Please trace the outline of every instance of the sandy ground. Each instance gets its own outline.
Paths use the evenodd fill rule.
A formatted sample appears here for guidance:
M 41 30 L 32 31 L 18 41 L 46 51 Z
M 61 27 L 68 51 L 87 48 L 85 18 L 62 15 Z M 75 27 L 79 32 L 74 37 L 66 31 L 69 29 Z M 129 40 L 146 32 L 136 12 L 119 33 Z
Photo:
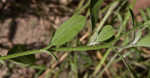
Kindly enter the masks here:
M 26 48 L 31 49 L 33 49 L 45 47 L 50 41 L 51 37 L 52 30 L 56 29 L 63 21 L 67 20 L 70 15 L 72 15 L 72 8 L 66 8 L 62 6 L 58 6 L 58 4 L 53 3 L 49 3 L 45 6 L 41 6 L 41 5 L 45 4 L 45 3 L 37 5 L 31 4 L 33 5 L 26 7 L 28 8 L 24 8 L 23 13 L 22 10 L 18 10 L 20 7 L 20 5 L 25 6 L 27 5 L 22 5 L 21 1 L 20 3 L 19 1 L 17 6 L 14 6 L 13 2 L 6 5 L 5 8 L 1 9 L 0 16 L 1 14 L 0 21 L 0 55 L 2 56 L 7 55 L 9 49 L 13 47 L 14 46 L 19 44 L 29 46 Z M 5 76 L 9 75 L 10 77 L 8 78 L 32 78 L 34 73 L 35 73 L 35 70 L 27 68 L 22 68 L 14 64 L 13 63 L 14 67 L 13 68 L 9 68 L 9 71 L 8 68 L 9 67 L 8 65 L 9 63 L 5 64 L 1 64 L 0 67 L 0 78 L 3 78 L 5 74 Z M 37 59 L 39 58 L 40 59 L 39 62 L 40 64 L 49 63 L 47 62 L 51 59 L 50 58 L 47 54 L 39 54 L 41 55 L 36 55 L 38 56 Z M 40 5 L 41 10 L 34 9 Z M 40 14 L 35 14 L 38 13 Z

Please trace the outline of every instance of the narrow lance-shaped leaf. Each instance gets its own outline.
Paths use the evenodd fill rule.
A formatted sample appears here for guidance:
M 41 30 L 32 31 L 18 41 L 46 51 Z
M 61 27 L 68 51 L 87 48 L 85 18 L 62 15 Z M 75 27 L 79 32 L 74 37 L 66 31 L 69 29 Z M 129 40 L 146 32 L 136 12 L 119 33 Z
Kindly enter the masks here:
M 104 41 L 110 39 L 115 33 L 115 32 L 112 26 L 108 25 L 106 26 L 104 26 L 104 27 L 98 36 L 96 41 Z
M 56 33 L 55 33 L 53 38 L 51 42 L 51 45 L 56 46 L 60 46 L 67 42 L 71 40 L 82 30 L 84 26 L 86 21 L 86 17 L 85 16 L 77 15 L 73 15 L 70 19 L 63 23 L 56 31 Z
M 135 17 L 133 12 L 131 8 L 129 8 L 129 11 L 132 18 L 132 25 L 135 26 Z
M 136 45 L 137 46 L 150 47 L 150 33 L 144 37 L 140 40 L 139 39 L 139 43 L 138 41 Z
M 91 0 L 90 10 L 91 16 L 92 27 L 93 29 L 96 25 L 96 23 L 98 19 L 99 10 L 101 5 L 103 1 L 104 0 Z

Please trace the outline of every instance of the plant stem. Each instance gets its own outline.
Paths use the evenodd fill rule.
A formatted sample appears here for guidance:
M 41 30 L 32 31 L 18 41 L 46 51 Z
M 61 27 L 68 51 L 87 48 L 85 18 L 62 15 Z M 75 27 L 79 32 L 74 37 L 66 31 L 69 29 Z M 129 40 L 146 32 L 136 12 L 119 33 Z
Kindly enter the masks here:
M 110 44 L 105 44 L 107 45 L 102 45 L 92 46 L 88 46 L 74 47 L 72 49 L 72 47 L 58 48 L 54 48 L 51 50 L 60 51 L 85 51 L 94 50 L 98 50 L 104 48 L 117 48 L 115 47 L 114 47 Z
M 116 53 L 105 67 L 98 76 L 99 77 L 101 77 L 105 70 L 109 68 L 109 67 L 113 62 L 115 59 L 123 49 L 128 48 L 131 46 L 127 46 L 127 47 L 120 49 L 119 52 Z M 118 37 L 122 34 L 120 33 L 123 32 L 123 30 L 128 22 L 128 21 L 130 17 L 129 11 L 128 13 L 127 11 L 125 21 L 123 23 L 121 28 L 118 33 L 116 37 Z M 136 27 L 134 27 L 131 31 L 126 33 L 126 35 L 135 30 L 136 30 Z M 131 10 L 132 9 L 134 5 L 135 4 L 131 5 L 130 6 Z M 132 47 L 133 47 L 133 46 L 132 45 Z
M 29 55 L 39 53 L 44 52 L 40 50 L 29 50 L 31 51 L 27 51 L 14 54 L 6 56 L 4 56 L 0 57 L 0 60 L 4 60 L 14 58 L 21 56 Z
M 101 68 L 105 61 L 107 57 L 110 53 L 112 50 L 113 49 L 108 49 L 104 55 L 104 56 L 97 66 L 96 66 L 95 70 L 93 74 L 93 76 L 97 76 L 96 75 Z
M 113 48 L 117 48 L 118 47 L 114 47 L 113 44 L 115 42 L 120 39 L 121 36 L 117 36 L 119 37 L 115 37 L 117 38 L 113 41 L 109 43 L 102 45 L 90 46 L 86 46 L 72 47 L 58 48 L 51 48 L 52 49 L 50 50 L 61 51 L 83 51 L 94 50 L 98 50 L 104 48 L 111 48 L 109 49 Z M 47 52 L 48 49 L 50 49 L 49 47 L 52 47 L 50 46 L 47 47 L 42 49 L 37 50 L 33 50 L 21 52 L 14 54 L 6 56 L 2 56 L 1 55 L 0 60 L 4 60 L 14 58 L 21 56 L 29 55 L 38 53 Z M 127 35 L 131 32 L 137 29 L 140 27 L 135 27 L 131 30 L 130 31 L 130 32 L 124 33 L 123 32 L 122 36 Z M 137 46 L 133 46 L 131 47 L 135 47 Z
M 86 0 L 81 0 L 79 4 L 78 5 L 77 9 L 76 10 L 80 9 L 84 3 L 85 1 Z
M 128 47 L 124 47 L 120 49 L 119 50 L 111 59 L 105 67 L 106 68 L 102 69 L 101 73 L 97 76 L 100 77 L 101 77 L 105 70 L 108 69 L 111 64 L 115 62 L 114 61 L 116 58 L 124 49 L 129 48 L 131 47 L 126 46 Z
M 86 46 L 76 47 L 72 47 L 58 48 L 53 48 L 50 50 L 61 51 L 83 51 L 96 50 L 104 48 L 116 48 L 112 46 L 110 42 L 109 44 L 100 45 L 94 46 Z M 38 53 L 47 52 L 47 50 L 45 50 L 49 48 L 43 48 L 43 49 L 38 50 L 34 50 L 22 52 L 10 55 L 6 56 L 4 56 L 0 57 L 0 60 L 4 60 L 14 58 L 21 56 L 29 55 Z
M 79 8 L 75 11 L 75 14 L 78 14 L 83 12 L 90 4 L 90 1 L 92 0 L 88 0 L 88 1 L 83 7 Z
M 91 45 L 96 39 L 99 32 L 108 18 L 113 12 L 113 11 L 117 6 L 119 3 L 119 1 L 115 1 L 117 2 L 114 2 L 110 8 L 109 7 L 108 11 L 104 17 L 99 25 L 96 29 L 94 34 L 91 36 L 89 45 Z

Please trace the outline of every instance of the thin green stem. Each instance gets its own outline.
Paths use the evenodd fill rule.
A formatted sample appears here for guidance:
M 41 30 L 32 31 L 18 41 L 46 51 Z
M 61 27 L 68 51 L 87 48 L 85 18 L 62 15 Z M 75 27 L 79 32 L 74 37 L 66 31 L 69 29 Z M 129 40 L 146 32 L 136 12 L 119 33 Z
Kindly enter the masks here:
M 30 50 L 32 51 L 27 51 L 14 54 L 6 56 L 4 56 L 0 57 L 0 60 L 4 60 L 14 58 L 21 56 L 29 55 L 38 53 L 42 53 L 44 51 L 38 50 Z
M 108 11 L 102 21 L 99 25 L 96 31 L 97 32 L 99 32 L 108 18 L 113 12 L 113 11 L 117 6 L 119 3 L 119 1 L 117 1 L 113 4 L 112 5 L 108 10 Z
M 124 28 L 125 30 L 126 24 L 127 24 L 130 17 L 130 13 L 128 11 L 126 14 L 126 18 L 125 18 L 123 23 L 121 27 L 120 25 L 120 28 L 116 36 L 118 37 L 119 35 L 120 37 L 121 31 L 122 33 Z
M 113 49 L 108 49 L 105 54 L 101 61 L 99 63 L 96 67 L 94 72 L 93 75 L 93 76 L 97 76 L 96 75 L 99 71 L 104 63 L 106 59 L 112 50 Z
M 93 76 L 97 76 L 96 75 L 101 68 L 102 67 L 102 63 L 103 65 L 105 61 L 107 56 L 109 55 L 112 49 L 110 47 L 106 52 L 104 56 L 106 58 L 103 58 L 97 66 L 95 72 L 94 70 Z M 99 76 L 97 77 L 100 77 L 106 69 L 108 66 L 109 68 L 109 66 L 118 55 L 118 53 L 116 53 L 116 54 L 110 61 L 106 66 L 101 72 Z M 120 29 L 119 35 L 118 33 L 116 37 L 116 42 L 120 37 L 121 35 L 120 34 L 122 31 L 122 29 Z M 125 22 L 123 24 L 124 28 L 126 26 L 127 22 L 129 19 L 129 17 L 127 15 Z M 126 35 L 135 30 L 136 28 L 132 29 L 130 32 L 124 33 L 124 35 Z M 115 41 L 114 42 L 115 44 Z M 122 50 L 121 49 L 121 51 L 122 51 Z
M 109 7 L 108 11 L 104 17 L 99 25 L 96 29 L 94 34 L 91 36 L 89 45 L 91 45 L 96 39 L 99 32 L 105 23 L 108 18 L 113 12 L 115 8 L 116 8 L 119 3 L 119 1 L 115 1 L 117 2 L 114 2 L 110 8 Z
M 101 77 L 105 70 L 109 68 L 109 67 L 113 62 L 115 59 L 123 49 L 120 49 L 120 51 L 116 53 L 105 67 L 98 76 L 99 77 Z M 123 24 L 116 37 L 118 37 L 122 34 L 121 33 L 125 27 L 128 22 L 128 21 L 130 17 L 130 15 L 128 11 L 126 14 L 125 22 L 124 20 Z M 129 32 L 125 34 L 128 34 L 133 31 L 137 29 L 137 27 L 134 28 Z M 133 8 L 133 4 L 132 6 L 129 7 Z M 130 47 L 125 47 L 128 48 Z M 134 47 L 133 45 L 132 47 Z M 124 49 L 125 49 L 125 48 L 124 47 Z
M 130 17 L 129 11 L 128 13 L 127 11 L 125 21 L 123 23 L 121 28 L 120 26 L 120 29 L 117 35 L 115 36 L 118 37 L 122 34 L 121 33 L 125 27 L 128 22 L 128 21 Z M 114 55 L 114 57 L 112 57 L 112 58 L 106 66 L 101 72 L 98 77 L 100 77 L 104 72 L 111 64 L 113 61 L 123 49 L 122 48 L 119 52 Z M 111 49 L 108 49 L 109 54 L 111 52 L 109 50 Z M 108 56 L 108 53 L 104 54 L 107 56 Z M 99 68 L 100 70 L 101 66 L 101 65 L 96 68 L 100 67 Z M 96 70 L 94 74 L 95 76 L 96 74 Z M 130 31 L 136 30 L 134 29 Z M 104 59 L 106 58 L 102 59 L 103 60 L 106 60 Z M 126 33 L 127 34 L 130 32 Z M 131 7 L 132 9 L 132 6 Z M 103 62 L 104 61 L 102 61 L 102 62 Z M 98 70 L 97 71 L 98 73 Z
M 85 1 L 86 0 L 81 0 L 79 4 L 78 5 L 77 10 L 81 8 Z
M 51 48 L 52 49 L 50 50 L 59 51 L 85 51 L 94 50 L 98 50 L 104 48 L 118 48 L 113 46 L 113 42 L 118 41 L 116 40 L 120 39 L 120 35 L 119 37 L 115 37 L 117 38 L 113 41 L 109 43 L 102 45 L 90 46 L 86 46 L 72 47 L 58 48 Z M 33 54 L 40 53 L 47 51 L 49 49 L 51 49 L 48 47 L 45 48 L 37 50 L 33 50 L 22 52 L 21 52 L 14 54 L 6 56 L 2 56 L 1 55 L 0 60 L 4 60 L 14 58 L 21 56 L 29 55 Z M 125 33 L 124 32 L 122 36 L 125 35 L 127 35 L 131 32 L 137 29 L 138 28 L 140 27 L 135 27 L 129 32 Z M 134 47 L 136 46 L 131 46 Z
M 116 48 L 112 46 L 110 42 L 109 44 L 100 45 L 94 46 L 86 46 L 76 47 L 72 47 L 58 48 L 53 48 L 50 50 L 61 51 L 83 51 L 96 50 L 104 48 Z M 39 53 L 46 52 L 48 51 L 44 48 L 45 49 L 35 50 L 27 51 L 14 54 L 6 56 L 4 56 L 0 57 L 0 60 L 4 60 L 14 58 L 21 56 L 29 55 Z M 47 49 L 48 49 L 48 48 L 47 47 Z
M 117 48 L 115 47 L 114 47 L 110 44 L 105 44 L 107 45 L 103 45 L 91 46 L 87 46 L 75 47 L 71 47 L 57 48 L 52 48 L 52 50 L 59 51 L 69 51 L 67 52 L 72 51 L 85 51 L 94 50 L 98 50 L 104 48 Z
M 138 78 L 137 74 L 132 70 L 131 65 L 127 63 L 125 58 L 121 55 L 119 53 L 120 58 L 121 57 L 124 64 L 128 70 L 131 74 L 131 77 L 134 78 Z
M 88 1 L 84 6 L 79 9 L 78 8 L 75 12 L 75 14 L 81 13 L 90 5 L 90 1 L 92 0 L 88 0 Z
M 114 61 L 119 54 L 125 49 L 132 47 L 130 46 L 125 46 L 127 47 L 120 48 L 118 52 L 114 55 L 105 67 L 98 76 L 99 77 L 101 77 L 105 70 L 108 69 L 111 64 L 115 62 Z

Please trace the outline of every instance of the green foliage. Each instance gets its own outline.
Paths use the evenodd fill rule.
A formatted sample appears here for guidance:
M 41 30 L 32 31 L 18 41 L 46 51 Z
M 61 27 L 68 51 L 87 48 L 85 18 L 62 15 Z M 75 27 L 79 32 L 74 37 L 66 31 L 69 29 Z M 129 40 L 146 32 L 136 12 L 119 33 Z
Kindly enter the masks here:
M 137 46 L 150 47 L 150 33 L 148 34 L 147 35 L 137 42 L 136 46 Z
M 103 0 L 91 0 L 90 8 L 91 18 L 92 27 L 94 28 L 96 25 L 97 21 L 99 17 L 99 10 L 103 2 Z
M 111 5 L 110 7 L 109 5 L 109 8 L 107 12 L 103 18 L 98 26 L 99 27 L 96 27 L 94 32 L 93 33 L 93 34 L 90 38 L 88 45 L 93 45 L 98 44 L 96 41 L 99 31 L 101 31 L 101 30 L 103 27 L 106 21 L 107 19 L 108 21 L 108 19 L 113 12 L 113 11 L 117 6 L 119 3 L 119 1 L 114 1 Z
M 73 39 L 83 28 L 86 22 L 86 17 L 79 15 L 75 15 L 77 14 L 74 15 L 67 21 L 62 24 L 57 30 L 51 42 L 51 45 L 58 46 L 60 46 L 69 41 Z
M 132 25 L 135 26 L 135 17 L 133 12 L 131 8 L 129 8 L 129 11 L 131 15 L 132 19 Z
M 114 36 L 115 32 L 112 26 L 111 25 L 108 25 L 104 26 L 104 27 L 98 36 L 97 40 L 95 41 L 105 41 L 109 39 L 113 36 Z
M 45 48 L 40 49 L 27 51 L 26 47 L 22 45 L 17 45 L 10 49 L 7 56 L 0 57 L 0 60 L 12 60 L 19 63 L 28 64 L 33 68 L 38 69 L 47 69 L 49 73 L 47 75 L 52 78 L 55 77 L 59 77 L 61 73 L 66 73 L 67 77 L 77 78 L 81 76 L 81 78 L 104 78 L 106 74 L 109 78 L 113 77 L 116 78 L 128 78 L 132 76 L 136 78 L 144 76 L 144 77 L 150 77 L 150 71 L 148 70 L 149 66 L 149 60 L 147 60 L 148 56 L 145 51 L 137 47 L 150 47 L 150 34 L 148 27 L 150 28 L 150 8 L 146 9 L 146 13 L 144 10 L 141 10 L 142 22 L 136 21 L 134 13 L 131 8 L 126 8 L 132 5 L 126 6 L 127 0 L 118 0 L 111 3 L 106 3 L 108 4 L 107 8 L 100 8 L 104 0 L 90 0 L 86 3 L 87 0 L 82 0 L 76 13 L 69 19 L 62 24 L 56 31 L 50 42 L 52 43 Z M 35 58 L 33 54 L 41 53 L 45 52 L 57 59 L 57 61 L 52 59 L 50 63 L 52 67 L 47 67 L 47 68 L 40 66 L 34 67 L 33 65 L 35 62 Z M 144 68 L 148 74 L 148 76 L 145 76 L 141 73 L 137 74 L 136 68 L 139 67 Z M 88 30 L 93 30 L 94 27 L 96 31 L 90 31 L 92 32 L 87 31 L 85 26 L 87 22 L 90 23 L 91 21 L 93 29 L 87 26 Z M 97 42 L 102 44 L 88 45 L 88 39 L 92 43 Z M 79 37 L 88 37 L 85 41 L 79 38 Z M 103 19 L 99 18 L 99 13 L 99 12 L 104 11 L 100 15 Z M 96 28 L 96 22 L 97 24 L 99 19 L 101 20 L 99 24 Z M 107 40 L 110 40 L 113 36 L 113 40 L 111 42 L 107 42 Z M 72 43 L 69 43 L 72 39 L 76 41 Z M 92 34 L 94 35 L 85 35 L 85 33 Z M 76 39 L 75 37 L 79 34 L 80 35 Z M 83 33 L 79 33 L 79 32 L 83 30 Z M 90 6 L 88 2 L 91 2 Z M 82 41 L 84 43 L 78 43 Z M 144 34 L 148 32 L 149 34 Z M 58 56 L 62 55 L 62 57 Z

